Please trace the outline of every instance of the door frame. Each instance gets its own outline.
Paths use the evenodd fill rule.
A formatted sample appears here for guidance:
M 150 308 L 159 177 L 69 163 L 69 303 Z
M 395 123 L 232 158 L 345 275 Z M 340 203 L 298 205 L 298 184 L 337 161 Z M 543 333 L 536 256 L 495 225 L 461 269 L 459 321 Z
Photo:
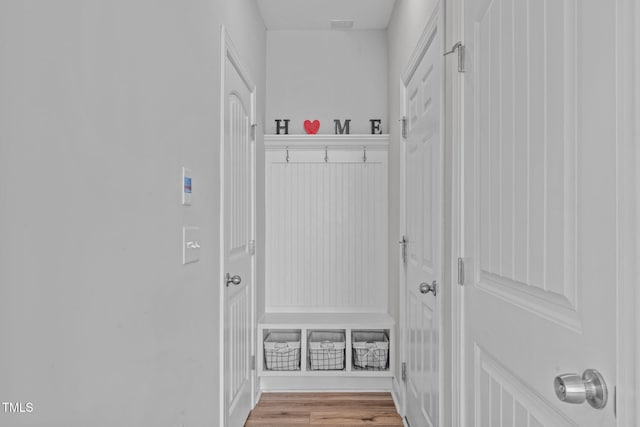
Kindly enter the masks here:
M 451 388 L 447 396 L 449 400 L 448 406 L 450 425 L 454 427 L 463 427 L 463 403 L 461 394 L 463 389 L 463 344 L 464 320 L 462 316 L 463 310 L 463 287 L 458 282 L 465 277 L 459 278 L 458 259 L 462 253 L 463 198 L 464 170 L 461 166 L 463 161 L 462 152 L 462 125 L 464 121 L 464 111 L 462 103 L 464 86 L 464 73 L 459 72 L 455 55 L 450 55 L 445 62 L 445 114 L 444 127 L 446 166 L 444 177 L 449 193 L 449 199 L 445 207 L 445 221 L 449 221 L 449 244 L 447 254 L 447 273 L 449 274 L 451 287 L 449 303 L 447 307 L 450 311 L 449 319 L 450 325 L 450 352 L 451 358 L 449 376 Z M 444 45 L 446 50 L 459 41 L 464 42 L 463 31 L 463 17 L 462 0 L 443 0 L 445 17 Z
M 218 378 L 220 411 L 219 420 L 221 426 L 226 426 L 228 411 L 225 400 L 225 307 L 225 250 L 224 246 L 225 218 L 225 152 L 224 148 L 225 128 L 225 105 L 226 101 L 225 90 L 225 68 L 227 59 L 231 61 L 245 83 L 251 90 L 251 113 L 250 126 L 255 130 L 250 135 L 250 163 L 251 167 L 250 186 L 251 207 L 250 218 L 250 240 L 254 242 L 253 247 L 255 248 L 256 219 L 256 94 L 256 88 L 249 76 L 248 70 L 243 66 L 236 49 L 225 26 L 221 24 L 220 35 L 221 39 L 220 60 L 220 134 L 219 145 L 220 197 L 219 202 L 220 226 L 220 256 L 219 263 L 220 267 L 218 280 L 213 282 L 219 287 L 219 357 L 219 374 Z M 255 249 L 251 259 L 251 278 L 250 289 L 251 295 L 250 308 L 250 326 L 251 356 L 256 357 L 256 332 L 257 328 L 255 287 L 256 271 Z M 251 385 L 251 406 L 254 407 L 256 403 L 257 383 L 257 370 L 252 366 Z
M 640 152 L 637 148 L 636 139 L 640 134 L 640 110 L 637 105 L 640 100 L 640 89 L 637 74 L 640 64 L 640 31 L 636 30 L 640 22 L 640 9 L 633 0 L 617 0 L 615 4 L 616 8 L 616 77 L 617 127 L 616 131 L 617 193 L 617 275 L 616 279 L 617 327 L 617 364 L 618 368 L 615 381 L 617 386 L 617 418 L 619 427 L 636 426 L 640 420 L 638 412 L 640 405 L 640 367 L 637 363 L 640 352 L 640 316 L 635 313 L 640 307 L 640 293 L 636 289 L 637 274 L 640 273 L 640 253 L 638 249 L 640 242 L 640 230 L 638 222 L 640 211 L 638 193 L 640 189 L 640 175 L 636 171 L 636 167 L 640 162 Z
M 451 376 L 451 364 L 445 364 L 445 354 L 451 354 L 451 340 L 446 337 L 444 330 L 450 330 L 452 317 L 444 316 L 444 312 L 449 308 L 447 304 L 450 298 L 450 290 L 451 277 L 449 273 L 450 258 L 446 248 L 446 242 L 450 234 L 446 225 L 451 223 L 446 219 L 451 215 L 446 202 L 447 186 L 446 172 L 448 168 L 446 152 L 445 124 L 446 120 L 446 110 L 445 87 L 447 67 L 444 60 L 441 64 L 440 95 L 441 102 L 440 113 L 441 174 L 442 193 L 440 199 L 442 206 L 442 214 L 441 218 L 443 228 L 441 246 L 443 253 L 441 259 L 442 280 L 438 285 L 439 305 L 438 316 L 438 323 L 440 327 L 438 363 L 439 377 L 438 422 L 440 426 L 447 425 L 447 420 L 451 419 L 450 406 L 444 403 L 450 399 L 445 394 L 445 379 Z M 400 111 L 403 119 L 409 115 L 406 109 L 407 93 L 407 86 L 430 44 L 430 38 L 435 28 L 440 34 L 439 46 L 434 45 L 435 49 L 443 51 L 446 36 L 445 13 L 446 0 L 438 0 L 434 5 L 431 15 L 424 28 L 400 77 L 399 83 L 400 91 Z M 408 340 L 406 315 L 407 309 L 405 264 L 401 255 L 399 259 L 399 273 L 400 293 L 399 297 L 400 352 L 400 362 L 406 361 Z M 401 125 L 398 136 L 400 143 L 400 229 L 403 235 L 407 236 L 406 209 L 406 146 L 407 140 L 403 137 Z M 404 423 L 407 410 L 406 382 L 400 382 L 399 387 L 401 394 L 401 409 Z
M 640 6 L 635 5 L 633 0 L 616 0 L 616 72 L 617 76 L 616 97 L 618 115 L 615 145 L 617 161 L 617 253 L 618 275 L 615 281 L 617 313 L 617 371 L 614 385 L 617 395 L 610 404 L 616 404 L 617 422 L 618 427 L 635 427 L 640 419 L 640 368 L 637 361 L 640 356 L 640 315 L 636 314 L 640 307 L 640 292 L 636 291 L 637 278 L 640 273 L 640 173 L 636 173 L 636 165 L 640 164 L 640 150 L 636 145 L 640 132 L 640 79 L 637 75 L 640 64 Z M 446 99 L 452 104 L 447 110 L 452 116 L 446 127 L 446 145 L 451 146 L 451 178 L 452 204 L 450 213 L 452 222 L 451 230 L 453 259 L 463 254 L 464 249 L 462 245 L 464 205 L 462 200 L 464 176 L 462 143 L 464 139 L 463 114 L 464 79 L 452 77 L 455 73 L 448 65 L 446 76 L 452 79 L 447 83 L 452 95 Z M 464 372 L 464 358 L 462 342 L 464 337 L 464 297 L 463 286 L 455 286 L 452 293 L 451 308 L 452 336 L 451 403 L 452 427 L 463 427 L 465 420 L 463 399 L 461 395 Z M 446 32 L 447 46 L 458 40 L 466 42 L 463 25 L 465 0 L 441 0 L 446 3 L 448 28 Z M 455 264 L 451 270 L 454 275 Z

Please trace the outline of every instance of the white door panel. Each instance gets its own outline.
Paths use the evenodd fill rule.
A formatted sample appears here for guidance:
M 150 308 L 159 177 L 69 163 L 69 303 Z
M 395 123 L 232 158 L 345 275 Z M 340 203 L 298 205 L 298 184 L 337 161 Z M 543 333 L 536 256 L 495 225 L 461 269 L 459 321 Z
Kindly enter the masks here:
M 224 57 L 224 77 L 223 94 L 224 98 L 223 175 L 223 273 L 232 276 L 239 276 L 241 280 L 239 284 L 228 284 L 225 276 L 223 280 L 224 344 L 223 369 L 225 426 L 236 427 L 244 424 L 252 405 L 252 368 L 250 364 L 252 353 L 253 326 L 252 303 L 253 270 L 250 243 L 253 231 L 253 160 L 252 139 L 250 132 L 253 109 L 253 93 L 255 89 L 249 81 L 227 39 L 223 41 Z M 223 38 L 227 37 L 223 30 Z
M 465 426 L 509 426 L 513 425 L 601 427 L 615 425 L 612 400 L 604 410 L 563 403 L 556 398 L 553 386 L 554 376 L 568 372 L 581 373 L 589 367 L 601 371 L 613 392 L 615 372 L 615 187 L 615 81 L 615 67 L 605 68 L 602 63 L 614 63 L 615 13 L 611 4 L 594 0 L 493 0 L 487 1 L 465 0 L 464 29 L 467 53 L 464 103 L 464 216 L 463 251 L 469 265 L 464 291 L 464 360 Z
M 442 140 L 440 131 L 442 78 L 442 59 L 437 10 L 427 28 L 427 37 L 417 49 L 420 60 L 413 65 L 405 77 L 405 106 L 407 125 L 405 147 L 405 218 L 407 243 L 405 272 L 406 282 L 406 347 L 405 351 L 407 368 L 406 387 L 406 417 L 412 426 L 439 426 L 440 346 L 439 294 L 424 294 L 419 291 L 419 284 L 436 282 L 436 293 L 442 284 Z

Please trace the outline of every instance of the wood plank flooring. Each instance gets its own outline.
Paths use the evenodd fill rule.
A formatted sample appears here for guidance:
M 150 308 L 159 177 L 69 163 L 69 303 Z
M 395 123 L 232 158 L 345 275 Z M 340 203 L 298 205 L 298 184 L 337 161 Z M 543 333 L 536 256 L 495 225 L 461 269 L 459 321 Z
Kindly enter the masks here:
M 397 412 L 390 393 L 264 393 L 256 407 L 251 413 L 244 427 L 336 426 L 383 426 L 388 427 L 403 426 L 402 419 Z

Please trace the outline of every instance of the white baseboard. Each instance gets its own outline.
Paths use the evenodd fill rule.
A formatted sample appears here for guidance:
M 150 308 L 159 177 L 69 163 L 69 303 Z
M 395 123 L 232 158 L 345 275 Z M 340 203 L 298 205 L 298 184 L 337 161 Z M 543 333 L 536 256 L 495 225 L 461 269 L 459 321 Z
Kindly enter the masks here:
M 254 397 L 253 405 L 252 410 L 256 408 L 255 407 L 258 403 L 259 402 L 261 397 L 263 393 L 262 390 L 258 390 L 255 396 Z
M 394 377 L 392 381 L 392 396 L 394 400 L 394 402 L 398 411 L 398 413 L 402 414 L 403 406 L 403 395 L 401 387 L 396 378 Z
M 404 397 L 400 383 L 396 380 L 398 379 L 394 377 L 392 380 L 392 389 L 391 393 L 397 412 L 401 415 L 403 422 L 406 426 L 404 415 L 404 411 L 403 398 Z
M 393 392 L 392 378 L 384 377 L 360 377 L 352 378 L 318 377 L 289 377 L 261 377 L 261 392 L 389 392 Z

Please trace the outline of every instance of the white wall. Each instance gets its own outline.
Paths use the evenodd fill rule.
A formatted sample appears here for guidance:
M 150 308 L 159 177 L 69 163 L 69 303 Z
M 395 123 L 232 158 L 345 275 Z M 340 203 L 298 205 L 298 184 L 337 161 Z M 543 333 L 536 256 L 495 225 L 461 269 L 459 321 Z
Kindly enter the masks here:
M 142 0 L 26 2 L 17 0 L 0 2 L 0 265 L 0 401 L 33 402 L 33 413 L 9 416 L 0 409 L 0 425 L 62 426 L 210 426 L 218 424 L 218 372 L 219 200 L 218 146 L 219 142 L 220 24 L 225 23 L 258 88 L 259 114 L 264 115 L 265 30 L 253 0 L 221 2 L 194 0 L 180 2 Z M 185 224 L 201 226 L 201 261 L 185 267 L 181 265 L 181 227 Z M 184 164 L 194 171 L 194 206 L 186 208 L 179 205 L 180 169 Z
M 386 32 L 382 30 L 355 31 L 267 31 L 267 117 L 265 133 L 276 134 L 275 119 L 290 119 L 289 134 L 306 134 L 302 123 L 307 119 L 321 121 L 320 134 L 335 134 L 334 119 L 351 119 L 350 134 L 371 134 L 370 119 L 382 119 L 382 133 L 387 133 L 389 128 L 387 93 L 387 63 Z

